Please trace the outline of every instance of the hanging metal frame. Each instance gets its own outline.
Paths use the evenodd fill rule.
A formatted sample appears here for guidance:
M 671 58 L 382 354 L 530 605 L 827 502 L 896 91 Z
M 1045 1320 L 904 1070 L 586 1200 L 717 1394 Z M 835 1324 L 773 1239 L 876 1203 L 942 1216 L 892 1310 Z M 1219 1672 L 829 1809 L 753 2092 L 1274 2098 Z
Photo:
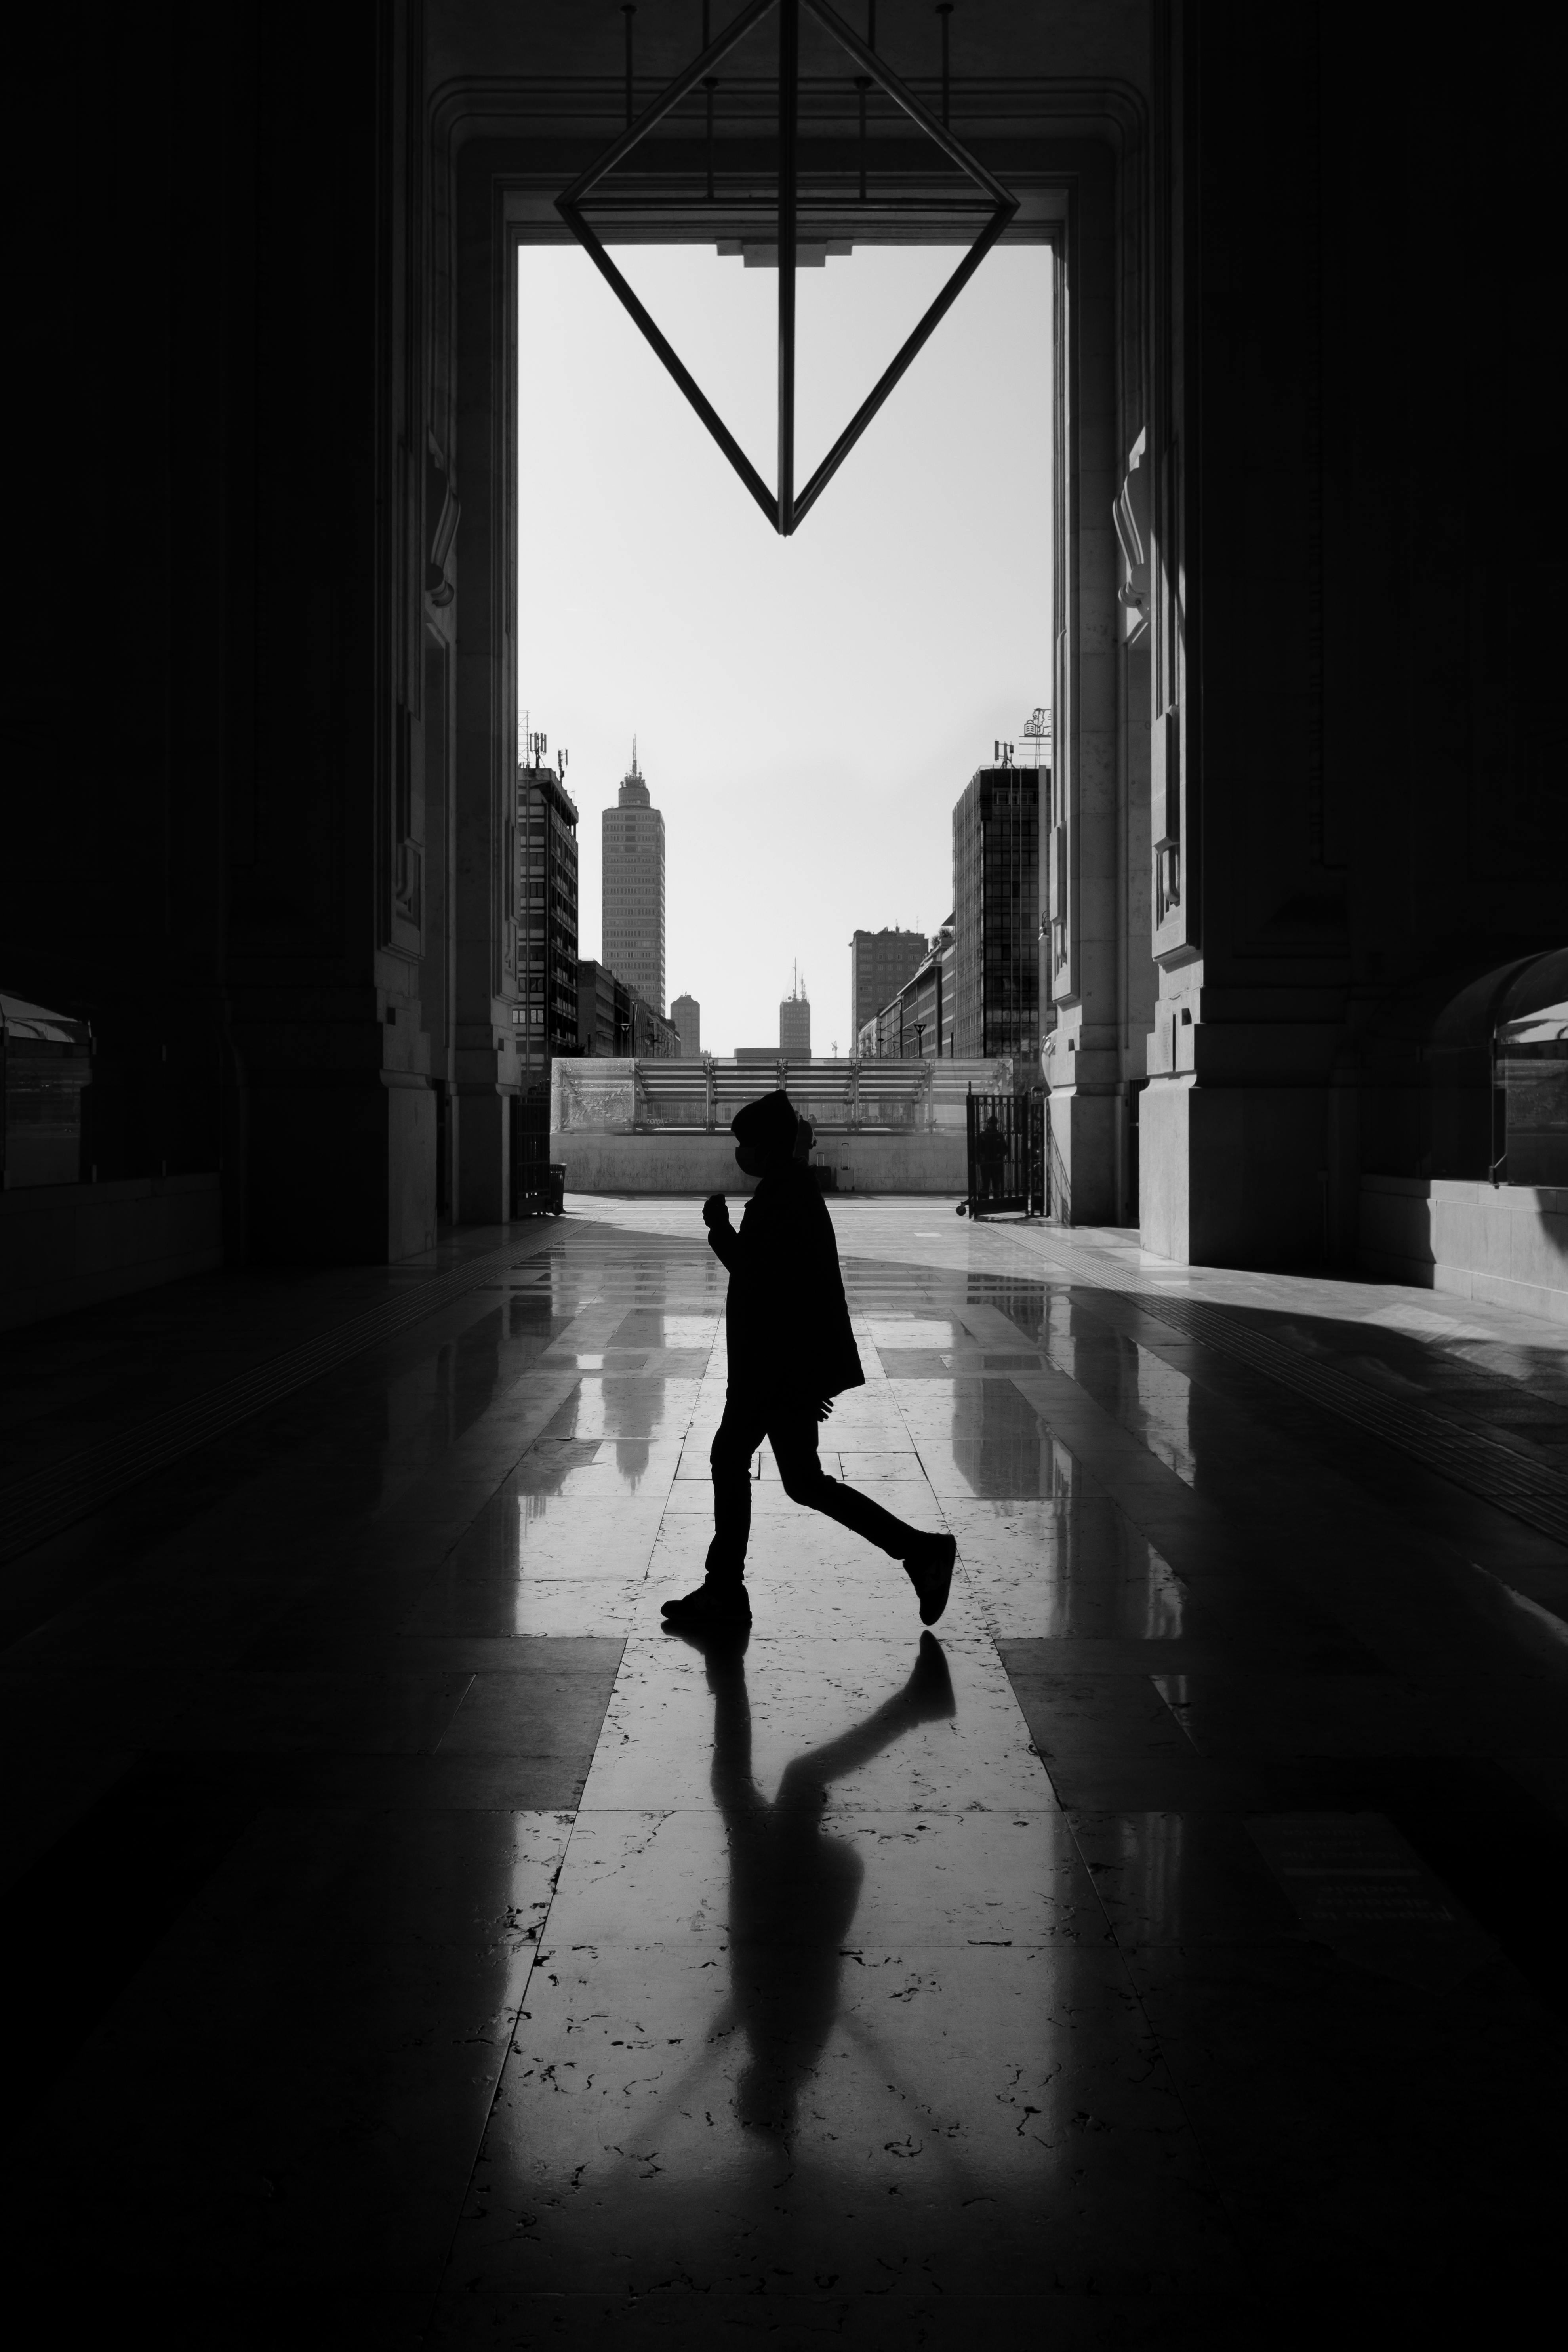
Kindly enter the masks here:
M 1019 201 L 986 171 L 824 0 L 753 0 L 556 200 L 556 207 L 775 530 L 791 536 L 811 509 L 1018 210 Z M 601 183 L 668 113 L 703 82 L 725 55 L 776 7 L 779 13 L 779 66 L 777 487 L 769 487 L 641 302 L 584 215 L 584 205 Z M 795 490 L 796 257 L 799 241 L 799 16 L 805 7 L 869 78 L 939 148 L 988 201 L 989 213 L 973 245 L 805 486 Z

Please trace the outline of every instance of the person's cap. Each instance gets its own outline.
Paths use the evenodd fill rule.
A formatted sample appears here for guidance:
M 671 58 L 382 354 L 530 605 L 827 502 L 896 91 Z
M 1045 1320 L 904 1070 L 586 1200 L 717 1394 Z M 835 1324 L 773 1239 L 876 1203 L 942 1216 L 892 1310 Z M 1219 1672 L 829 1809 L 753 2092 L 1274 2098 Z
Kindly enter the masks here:
M 743 1106 L 731 1122 L 731 1131 L 742 1146 L 760 1151 L 765 1157 L 785 1157 L 793 1150 L 797 1129 L 797 1117 L 784 1092 L 776 1089 Z

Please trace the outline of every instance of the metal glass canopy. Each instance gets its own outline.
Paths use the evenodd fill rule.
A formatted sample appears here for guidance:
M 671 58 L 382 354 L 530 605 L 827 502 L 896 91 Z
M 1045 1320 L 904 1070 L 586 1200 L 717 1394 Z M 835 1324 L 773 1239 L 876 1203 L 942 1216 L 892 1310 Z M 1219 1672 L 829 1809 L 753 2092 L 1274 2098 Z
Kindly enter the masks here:
M 1017 200 L 987 172 L 823 0 L 753 0 L 555 202 L 558 212 L 601 272 L 778 533 L 793 534 L 1019 208 Z M 779 18 L 777 245 L 779 275 L 776 490 L 771 490 L 608 254 L 582 209 L 600 184 L 673 109 L 704 80 L 726 54 L 776 7 Z M 799 238 L 799 16 L 805 7 L 861 69 L 943 152 L 987 202 L 987 216 L 974 242 L 804 488 L 795 488 L 795 276 Z

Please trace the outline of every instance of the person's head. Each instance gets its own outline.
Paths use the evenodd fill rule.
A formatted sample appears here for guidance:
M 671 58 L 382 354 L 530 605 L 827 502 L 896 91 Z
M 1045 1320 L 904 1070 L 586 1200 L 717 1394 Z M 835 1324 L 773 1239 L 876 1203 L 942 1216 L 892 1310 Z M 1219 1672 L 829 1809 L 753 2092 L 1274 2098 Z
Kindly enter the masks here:
M 784 1091 L 777 1089 L 742 1107 L 731 1124 L 737 1143 L 736 1162 L 743 1174 L 758 1178 L 789 1162 L 794 1151 L 799 1122 Z

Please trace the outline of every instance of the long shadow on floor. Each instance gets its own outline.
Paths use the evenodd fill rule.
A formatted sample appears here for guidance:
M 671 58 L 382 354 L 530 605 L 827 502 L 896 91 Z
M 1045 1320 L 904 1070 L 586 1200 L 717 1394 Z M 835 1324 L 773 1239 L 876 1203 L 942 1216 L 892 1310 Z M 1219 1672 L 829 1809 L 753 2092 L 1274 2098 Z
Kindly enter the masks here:
M 859 1898 L 865 1866 L 849 1843 L 826 1833 L 823 1818 L 826 1790 L 833 1782 L 861 1769 L 919 1724 L 954 1717 L 955 1700 L 944 1654 L 931 1633 L 922 1634 L 915 1664 L 905 1685 L 855 1726 L 789 1762 L 772 1802 L 763 1797 L 753 1778 L 751 1710 L 743 1664 L 748 1632 L 677 1636 L 702 1652 L 716 1710 L 711 1787 L 724 1821 L 730 1862 L 729 1937 L 731 1977 L 730 2007 L 715 2031 L 733 2021 L 745 2033 L 752 2055 L 737 2086 L 741 2121 L 788 2146 L 794 2137 L 798 2095 L 822 2056 L 837 2011 L 843 1952 Z

